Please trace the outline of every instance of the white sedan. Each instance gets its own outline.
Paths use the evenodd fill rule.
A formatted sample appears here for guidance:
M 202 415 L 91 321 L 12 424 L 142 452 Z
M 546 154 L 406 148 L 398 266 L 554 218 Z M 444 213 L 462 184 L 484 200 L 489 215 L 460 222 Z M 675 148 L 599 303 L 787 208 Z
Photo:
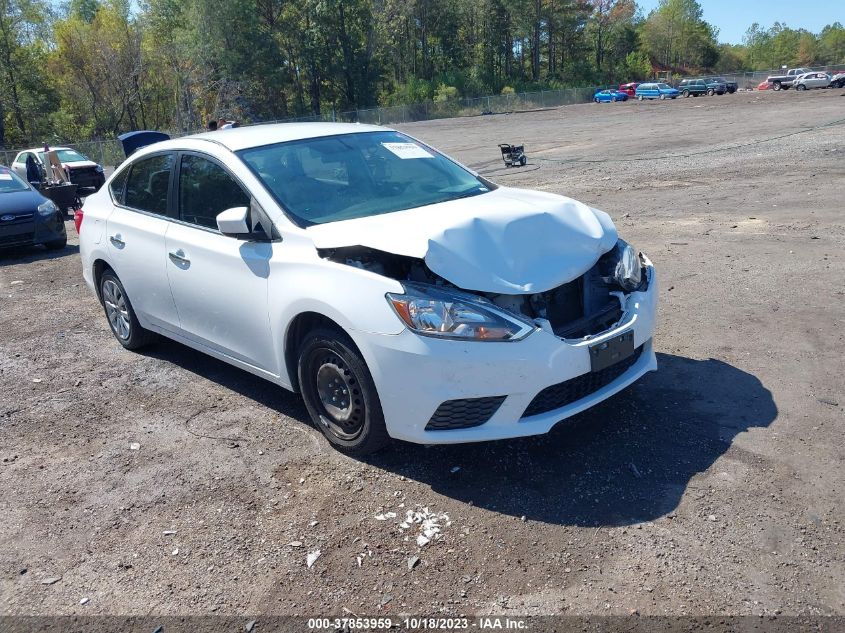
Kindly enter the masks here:
M 545 433 L 561 420 L 601 402 L 657 367 L 653 346 L 657 290 L 655 272 L 647 257 L 619 238 L 609 215 L 567 197 L 495 185 L 418 140 L 382 127 L 323 123 L 245 127 L 162 142 L 143 148 L 122 164 L 99 193 L 89 197 L 78 217 L 84 278 L 102 303 L 114 336 L 126 349 L 140 348 L 158 333 L 302 394 L 313 421 L 335 447 L 355 455 L 377 450 L 391 437 L 426 444 L 482 441 Z
M 831 83 L 831 77 L 827 74 L 823 72 L 810 72 L 799 75 L 793 82 L 793 87 L 799 91 L 816 88 L 827 88 Z

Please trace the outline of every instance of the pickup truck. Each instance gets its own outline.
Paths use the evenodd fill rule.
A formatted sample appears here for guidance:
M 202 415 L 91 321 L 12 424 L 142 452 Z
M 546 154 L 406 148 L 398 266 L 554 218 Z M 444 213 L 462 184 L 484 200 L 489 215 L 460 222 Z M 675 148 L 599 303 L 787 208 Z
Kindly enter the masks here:
M 767 80 L 775 91 L 783 89 L 785 90 L 792 86 L 793 82 L 797 76 L 805 73 L 812 72 L 811 69 L 805 68 L 796 68 L 792 69 L 789 69 L 786 74 L 782 75 L 769 76 Z

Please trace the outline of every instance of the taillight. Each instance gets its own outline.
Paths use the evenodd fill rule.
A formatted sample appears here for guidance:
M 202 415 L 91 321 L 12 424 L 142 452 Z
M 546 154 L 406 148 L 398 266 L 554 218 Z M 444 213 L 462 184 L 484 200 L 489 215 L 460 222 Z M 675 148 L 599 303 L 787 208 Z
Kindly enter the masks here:
M 81 208 L 74 210 L 74 223 L 77 232 L 79 235 L 84 215 L 83 210 Z

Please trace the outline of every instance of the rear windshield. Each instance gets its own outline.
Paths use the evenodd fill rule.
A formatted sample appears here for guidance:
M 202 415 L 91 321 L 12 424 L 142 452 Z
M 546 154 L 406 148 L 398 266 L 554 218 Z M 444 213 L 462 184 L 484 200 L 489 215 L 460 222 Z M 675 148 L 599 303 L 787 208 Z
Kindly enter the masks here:
M 18 175 L 10 171 L 0 171 L 0 193 L 8 193 L 22 191 L 26 190 L 30 188 Z
M 242 150 L 238 154 L 294 220 L 304 226 L 372 216 L 479 195 L 490 191 L 492 186 L 434 150 L 400 133 L 399 132 L 367 132 L 307 139 Z
M 656 86 L 660 89 L 671 89 L 671 86 L 667 85 L 669 84 L 661 83 L 660 83 Z

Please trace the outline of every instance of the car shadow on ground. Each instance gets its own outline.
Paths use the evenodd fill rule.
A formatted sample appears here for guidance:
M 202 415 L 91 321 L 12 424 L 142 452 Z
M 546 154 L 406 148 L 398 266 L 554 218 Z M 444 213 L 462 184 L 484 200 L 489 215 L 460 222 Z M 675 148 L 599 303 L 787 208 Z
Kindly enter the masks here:
M 593 408 L 558 424 L 549 435 L 501 442 L 427 447 L 401 443 L 367 458 L 368 463 L 424 483 L 439 494 L 497 512 L 547 523 L 600 527 L 627 525 L 655 519 L 674 511 L 693 476 L 709 468 L 729 448 L 736 435 L 753 427 L 768 427 L 778 414 L 772 395 L 755 376 L 717 359 L 698 360 L 667 354 L 658 354 L 659 372 L 648 374 L 632 387 Z
M 58 250 L 50 250 L 40 245 L 32 246 L 15 247 L 7 249 L 0 249 L 0 266 L 29 263 L 43 260 L 56 259 L 80 254 L 79 253 L 79 246 L 70 244 L 63 248 Z
M 755 427 L 768 427 L 778 415 L 772 395 L 755 376 L 717 359 L 699 360 L 668 354 L 658 354 L 659 371 L 645 375 L 638 383 L 593 408 L 558 424 L 550 434 L 523 439 L 475 444 L 424 446 L 397 441 L 381 452 L 362 458 L 368 464 L 428 485 L 436 493 L 495 512 L 548 523 L 599 527 L 627 525 L 652 520 L 674 511 L 693 476 L 706 470 L 727 451 L 736 435 Z M 215 359 L 174 342 L 162 342 L 143 351 L 145 355 L 170 362 L 307 425 L 311 425 L 301 397 Z

